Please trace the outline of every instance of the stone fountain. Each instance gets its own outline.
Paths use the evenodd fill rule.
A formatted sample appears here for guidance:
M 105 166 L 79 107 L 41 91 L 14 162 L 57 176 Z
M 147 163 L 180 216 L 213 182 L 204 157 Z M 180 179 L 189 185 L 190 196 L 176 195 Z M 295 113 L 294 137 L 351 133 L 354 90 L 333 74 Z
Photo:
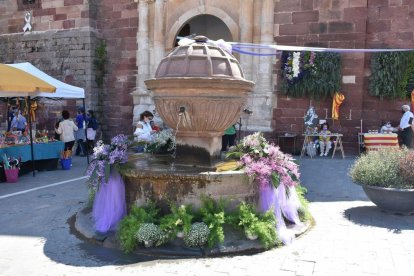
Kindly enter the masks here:
M 219 47 L 208 42 L 207 37 L 197 36 L 193 44 L 177 47 L 160 62 L 154 78 L 145 82 L 147 86 L 152 92 L 157 112 L 163 120 L 171 129 L 177 130 L 176 135 L 177 150 L 175 160 L 171 160 L 171 156 L 158 156 L 143 154 L 131 154 L 130 160 L 121 172 L 126 186 L 126 197 L 128 208 L 133 204 L 144 205 L 150 200 L 155 201 L 162 207 L 172 201 L 181 204 L 192 204 L 197 208 L 200 204 L 200 194 L 208 195 L 217 199 L 223 197 L 255 203 L 258 199 L 257 190 L 250 179 L 242 172 L 227 172 L 221 173 L 213 172 L 214 163 L 220 158 L 221 138 L 225 130 L 231 125 L 237 122 L 247 101 L 248 93 L 252 90 L 254 83 L 245 79 L 239 63 L 233 56 Z M 175 170 L 170 170 L 170 163 L 175 161 Z
M 177 47 L 161 61 L 153 79 L 145 81 L 148 88 L 152 91 L 156 109 L 163 121 L 171 128 L 176 129 L 178 124 L 177 141 L 177 163 L 186 164 L 194 164 L 211 167 L 220 156 L 221 138 L 224 132 L 228 127 L 237 122 L 247 101 L 248 92 L 252 90 L 254 83 L 245 79 L 239 63 L 233 56 L 217 46 L 210 44 L 205 36 L 198 36 L 193 44 Z

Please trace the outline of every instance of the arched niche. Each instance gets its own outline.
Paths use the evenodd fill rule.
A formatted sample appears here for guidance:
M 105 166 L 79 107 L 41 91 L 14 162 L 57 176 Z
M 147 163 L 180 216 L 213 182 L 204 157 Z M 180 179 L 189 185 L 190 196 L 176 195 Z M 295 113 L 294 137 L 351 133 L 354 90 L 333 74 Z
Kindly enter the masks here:
M 229 32 L 231 36 L 230 41 L 239 39 L 239 28 L 237 24 L 227 13 L 220 9 L 215 7 L 209 7 L 207 6 L 202 9 L 198 8 L 193 9 L 186 12 L 177 19 L 168 32 L 168 38 L 167 36 L 166 46 L 167 50 L 174 48 L 176 38 L 179 33 L 188 23 L 195 22 L 202 20 L 211 19 L 218 24 L 219 21 L 221 21 Z M 210 37 L 207 35 L 210 39 L 215 39 L 214 36 Z M 217 39 L 221 38 L 227 41 L 229 41 L 222 37 L 218 37 Z M 201 33 L 198 35 L 206 35 Z M 206 15 L 208 17 L 202 17 Z
M 196 34 L 197 35 L 202 35 L 207 37 L 212 40 L 222 39 L 226 41 L 233 41 L 232 35 L 229 29 L 225 23 L 219 18 L 212 15 L 205 14 L 197 16 L 192 18 L 182 26 L 177 35 L 177 37 L 183 37 Z M 179 45 L 175 44 L 174 47 Z

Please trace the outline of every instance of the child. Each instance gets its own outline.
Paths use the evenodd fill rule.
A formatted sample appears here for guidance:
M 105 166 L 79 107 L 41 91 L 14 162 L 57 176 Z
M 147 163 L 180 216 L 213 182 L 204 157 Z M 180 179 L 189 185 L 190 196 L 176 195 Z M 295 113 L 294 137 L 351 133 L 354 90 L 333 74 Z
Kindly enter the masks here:
M 326 135 L 332 134 L 331 133 L 329 130 L 328 124 L 327 123 L 323 123 L 321 127 L 322 127 L 319 138 L 320 152 L 320 156 L 327 156 L 329 151 L 331 147 L 331 140 L 330 142 L 331 137 Z

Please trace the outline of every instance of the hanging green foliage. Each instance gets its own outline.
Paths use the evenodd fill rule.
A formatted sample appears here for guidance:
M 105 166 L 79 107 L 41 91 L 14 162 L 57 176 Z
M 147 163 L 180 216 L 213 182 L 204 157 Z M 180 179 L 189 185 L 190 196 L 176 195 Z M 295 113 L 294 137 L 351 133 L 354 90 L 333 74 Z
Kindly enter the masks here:
M 376 96 L 381 98 L 394 99 L 404 99 L 409 96 L 414 87 L 414 52 L 382 52 L 373 54 L 371 61 L 371 73 L 369 91 L 370 95 Z
M 104 83 L 104 79 L 106 71 L 107 54 L 106 45 L 105 41 L 101 41 L 95 50 L 95 57 L 94 61 L 95 71 L 95 80 L 97 84 L 98 88 L 102 88 Z
M 309 97 L 313 99 L 323 99 L 332 96 L 336 92 L 340 91 L 341 85 L 341 57 L 339 53 L 323 52 L 299 52 L 283 51 L 281 61 L 282 76 L 281 91 L 286 95 L 293 97 Z

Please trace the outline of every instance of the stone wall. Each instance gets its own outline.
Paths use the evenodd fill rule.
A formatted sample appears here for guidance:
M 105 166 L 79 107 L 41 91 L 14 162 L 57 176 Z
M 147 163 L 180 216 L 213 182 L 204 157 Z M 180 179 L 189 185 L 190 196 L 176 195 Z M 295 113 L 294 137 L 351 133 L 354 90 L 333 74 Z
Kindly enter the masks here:
M 73 85 L 85 88 L 87 108 L 91 108 L 98 111 L 98 119 L 105 138 L 109 138 L 118 133 L 132 134 L 132 98 L 129 94 L 134 91 L 137 67 L 135 54 L 137 47 L 136 35 L 138 25 L 137 4 L 129 0 L 116 1 L 104 0 L 43 0 L 38 8 L 32 6 L 32 32 L 23 34 L 22 29 L 24 22 L 24 10 L 18 10 L 17 1 L 1 1 L 0 6 L 0 24 L 0 62 L 9 63 L 28 61 L 52 76 Z M 61 109 L 69 104 L 75 113 L 75 105 L 80 106 L 82 102 L 72 103 L 65 101 L 39 105 L 39 112 L 40 128 L 48 127 L 45 122 L 49 121 L 50 126 Z M 104 82 L 101 88 L 95 81 L 97 72 L 95 67 L 96 57 L 95 49 L 103 44 L 106 44 L 107 57 L 105 61 Z M 49 117 L 49 120 L 41 120 L 43 116 Z
M 413 48 L 414 37 L 413 39 L 414 30 L 412 27 L 414 23 L 414 1 L 410 0 L 404 0 L 396 1 L 392 0 L 386 1 L 377 0 L 375 1 L 368 1 L 367 24 L 367 34 L 366 47 L 371 48 Z M 362 97 L 363 107 L 362 116 L 365 120 L 367 125 L 377 125 L 379 120 L 390 120 L 394 125 L 398 124 L 401 116 L 400 111 L 401 105 L 409 103 L 409 101 L 380 101 L 378 98 L 368 95 L 367 90 L 368 92 L 370 65 L 370 55 L 365 55 L 365 69 L 363 93 L 363 99 Z
M 18 2 L 22 3 L 22 0 L 15 1 L 0 1 L 0 14 L 2 15 L 0 19 L 0 34 L 9 33 L 15 33 L 22 32 L 22 28 L 24 25 L 24 15 L 26 10 L 32 10 L 32 22 L 33 30 L 39 31 L 56 30 L 80 28 L 92 26 L 95 27 L 95 23 L 93 18 L 89 14 L 94 11 L 92 3 L 94 3 L 101 0 L 36 0 L 35 2 L 41 2 L 41 5 L 21 5 L 24 9 L 19 9 Z M 89 5 L 92 5 L 90 10 Z
M 129 0 L 110 1 L 112 0 L 101 0 L 99 6 L 98 14 L 99 18 L 97 22 L 99 31 L 106 43 L 107 57 L 105 80 L 102 100 L 100 103 L 102 112 L 100 120 L 103 122 L 102 127 L 103 132 L 106 139 L 120 133 L 129 134 L 133 134 L 132 120 L 133 116 L 132 112 L 133 108 L 132 97 L 130 94 L 135 90 L 137 68 L 136 61 L 137 39 L 136 37 L 138 24 L 137 4 Z
M 286 45 L 313 46 L 339 48 L 393 48 L 412 47 L 413 37 L 413 30 L 408 27 L 414 18 L 412 1 L 378 1 L 356 0 L 327 1 L 322 0 L 282 0 L 275 3 L 275 43 Z M 309 99 L 294 99 L 281 95 L 278 86 L 275 90 L 278 95 L 278 101 L 274 111 L 274 117 L 275 135 L 280 133 L 291 132 L 299 134 L 303 132 L 303 117 L 309 105 L 314 105 L 319 116 L 325 120 L 325 116 L 334 129 L 344 134 L 344 144 L 347 149 L 355 152 L 357 148 L 357 134 L 360 130 L 361 118 L 363 122 L 363 130 L 378 128 L 382 120 L 391 120 L 394 126 L 398 124 L 400 116 L 399 108 L 404 101 L 381 101 L 377 98 L 368 95 L 368 90 L 370 70 L 370 54 L 353 53 L 351 54 L 342 54 L 342 92 L 346 98 L 340 109 L 340 121 L 333 123 L 331 119 L 331 112 L 332 100 L 313 101 Z M 274 69 L 280 75 L 280 64 L 276 63 Z
M 93 67 L 93 63 L 95 52 L 95 46 L 98 40 L 96 33 L 88 29 L 35 32 L 23 34 L 0 35 L 0 63 L 10 63 L 29 62 L 43 71 L 52 76 L 67 83 L 85 88 L 87 108 L 95 109 L 98 101 L 97 96 L 97 89 Z M 39 128 L 53 129 L 56 118 L 60 118 L 60 111 L 65 108 L 71 110 L 74 116 L 76 110 L 75 106 L 81 106 L 83 101 L 41 101 L 37 112 Z

